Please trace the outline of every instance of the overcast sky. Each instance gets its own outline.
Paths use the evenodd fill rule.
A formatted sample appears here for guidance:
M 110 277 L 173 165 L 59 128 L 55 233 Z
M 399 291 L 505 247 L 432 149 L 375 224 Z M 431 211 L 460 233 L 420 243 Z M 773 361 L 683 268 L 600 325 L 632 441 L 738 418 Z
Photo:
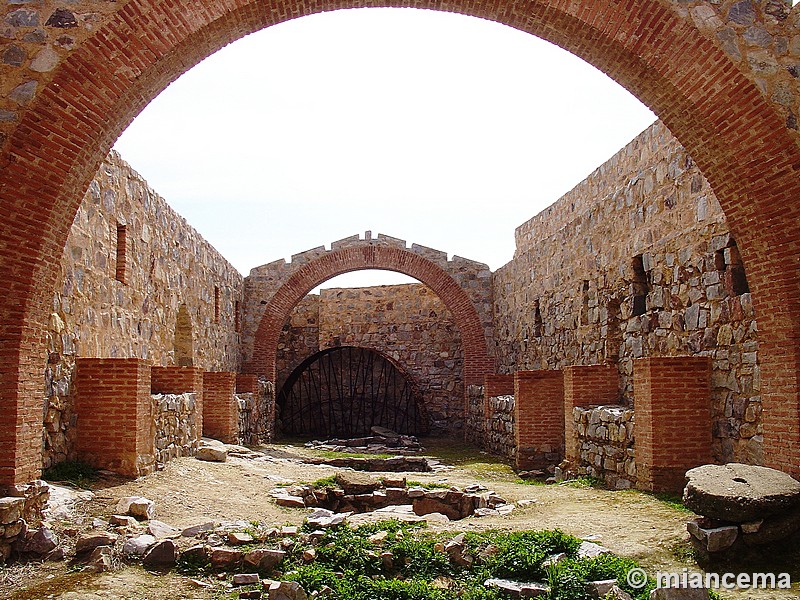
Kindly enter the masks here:
M 538 38 L 495 23 L 458 15 L 410 9 L 356 9 L 320 14 L 273 26 L 226 47 L 181 77 L 147 107 L 114 146 L 141 176 L 245 275 L 256 266 L 366 230 L 391 235 L 488 264 L 494 270 L 513 258 L 515 228 L 568 191 L 651 123 L 655 116 L 624 89 L 578 58 Z M 395 282 L 397 277 L 360 275 L 333 282 L 338 285 L 366 285 Z

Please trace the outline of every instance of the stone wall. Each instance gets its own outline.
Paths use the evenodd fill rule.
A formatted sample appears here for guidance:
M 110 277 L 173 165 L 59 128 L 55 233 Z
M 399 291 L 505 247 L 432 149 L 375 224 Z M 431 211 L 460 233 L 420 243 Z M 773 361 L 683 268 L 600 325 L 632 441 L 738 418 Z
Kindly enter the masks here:
M 156 463 L 158 469 L 163 469 L 165 464 L 171 459 L 186 456 L 193 456 L 197 451 L 201 434 L 197 408 L 196 396 L 193 392 L 182 394 L 156 394 L 152 395 L 154 422 Z
M 274 437 L 275 419 L 275 388 L 274 383 L 263 380 L 258 382 L 258 391 L 254 392 L 238 393 L 235 396 L 239 412 L 239 443 L 247 445 L 255 445 L 272 442 Z
M 514 431 L 515 423 L 514 414 L 515 400 L 513 395 L 488 397 L 489 418 L 486 424 L 485 445 L 487 450 L 493 453 L 510 458 L 514 458 L 516 453 L 516 447 Z
M 741 259 L 711 188 L 688 154 L 660 122 L 651 126 L 569 193 L 517 229 L 515 258 L 494 274 L 496 353 L 500 373 L 529 369 L 558 369 L 570 365 L 617 364 L 620 376 L 620 398 L 629 405 L 634 401 L 632 380 L 633 360 L 643 356 L 707 355 L 713 359 L 712 409 L 715 459 L 761 462 L 760 377 L 757 356 L 757 325 Z
M 355 346 L 376 350 L 395 361 L 410 375 L 423 398 L 432 431 L 439 433 L 461 433 L 464 416 L 463 353 L 460 333 L 445 305 L 428 287 L 421 284 L 410 284 L 364 288 L 322 290 L 320 296 L 309 296 L 295 308 L 281 334 L 278 358 L 278 390 L 290 373 L 304 360 L 318 351 L 339 346 Z
M 75 218 L 61 261 L 61 275 L 54 291 L 48 333 L 49 358 L 45 367 L 43 467 L 74 458 L 76 418 L 71 391 L 75 362 L 78 357 L 139 358 L 157 365 L 193 365 L 208 370 L 238 370 L 238 338 L 235 315 L 241 294 L 242 277 L 223 257 L 176 213 L 113 151 L 95 176 Z
M 487 424 L 484 414 L 485 410 L 485 386 L 469 385 L 466 390 L 465 408 L 464 425 L 464 437 L 465 441 L 479 446 L 483 446 L 485 442 L 485 431 Z
M 573 425 L 578 437 L 580 460 L 570 468 L 576 475 L 595 477 L 605 481 L 610 488 L 625 489 L 636 486 L 636 468 L 634 448 L 634 410 L 620 406 L 602 406 L 590 408 L 574 407 L 573 412 Z

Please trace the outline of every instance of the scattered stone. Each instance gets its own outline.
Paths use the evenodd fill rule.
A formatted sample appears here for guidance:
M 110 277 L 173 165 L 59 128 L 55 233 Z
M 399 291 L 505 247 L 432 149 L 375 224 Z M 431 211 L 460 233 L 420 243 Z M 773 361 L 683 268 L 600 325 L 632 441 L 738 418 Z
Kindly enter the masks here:
M 196 565 L 205 565 L 209 563 L 210 557 L 210 547 L 203 545 L 196 545 L 184 550 L 181 554 L 181 558 L 186 562 Z
M 227 459 L 228 451 L 226 445 L 220 441 L 207 438 L 203 438 L 195 456 L 199 460 L 213 462 L 225 462 Z
M 148 524 L 148 533 L 158 539 L 172 537 L 176 537 L 180 534 L 180 530 L 158 520 L 152 519 Z
M 195 537 L 201 533 L 212 531 L 215 529 L 215 522 L 207 522 L 202 524 L 194 526 L 184 529 L 181 533 L 182 537 Z
M 93 531 L 81 535 L 76 542 L 75 554 L 83 554 L 91 552 L 97 548 L 103 546 L 113 546 L 118 539 L 118 535 L 110 533 Z
M 253 542 L 254 540 L 253 536 L 248 533 L 244 532 L 232 532 L 228 534 L 228 543 L 233 546 L 248 544 Z
M 109 522 L 112 525 L 122 527 L 134 527 L 139 523 L 136 519 L 130 516 L 124 515 L 111 515 Z
M 40 526 L 37 530 L 29 531 L 24 540 L 18 540 L 16 545 L 19 552 L 32 554 L 40 556 L 46 556 L 58 547 L 58 538 L 52 531 L 45 526 Z
M 609 579 L 611 580 L 592 581 L 587 584 L 587 591 L 591 594 L 593 598 L 605 598 L 606 596 L 616 584 L 616 579 Z
M 120 514 L 129 515 L 140 521 L 151 519 L 155 517 L 155 503 L 146 498 L 138 496 L 120 498 L 115 511 Z
M 280 531 L 280 535 L 284 537 L 292 536 L 296 536 L 300 529 L 296 526 L 283 526 Z
M 587 541 L 582 541 L 577 552 L 579 558 L 595 558 L 604 554 L 609 554 L 610 550 L 596 543 Z
M 310 549 L 305 549 L 302 555 L 302 560 L 306 563 L 310 563 L 316 561 L 316 550 L 312 548 Z
M 256 573 L 249 574 L 238 574 L 234 575 L 232 581 L 233 585 L 238 586 L 251 585 L 260 583 L 260 576 Z
M 388 537 L 388 531 L 380 531 L 368 537 L 369 542 L 375 545 L 382 545 Z
M 270 600 L 307 600 L 308 597 L 304 589 L 296 582 L 280 582 L 274 581 L 269 583 L 268 590 Z
M 376 490 L 379 486 L 379 482 L 370 477 L 359 472 L 351 472 L 341 471 L 336 474 L 335 479 L 338 485 L 344 490 L 345 494 L 349 495 L 370 494 Z
M 164 539 L 159 541 L 148 550 L 142 559 L 142 563 L 147 566 L 157 567 L 170 566 L 175 564 L 177 559 L 177 551 L 174 541 L 170 539 Z
M 223 548 L 215 548 L 211 550 L 210 557 L 211 566 L 216 569 L 229 570 L 239 565 L 243 559 L 243 553 L 238 550 L 234 550 Z
M 113 567 L 113 550 L 111 546 L 96 546 L 93 550 L 88 559 L 86 567 L 84 567 L 84 571 L 100 573 L 111 571 Z
M 144 556 L 148 549 L 158 540 L 153 536 L 148 534 L 144 534 L 133 538 L 127 539 L 123 546 L 123 553 L 125 554 L 137 556 Z
M 538 597 L 547 595 L 550 591 L 549 587 L 538 583 L 523 583 L 495 578 L 485 580 L 484 587 L 495 588 L 500 590 L 506 592 L 513 597 L 524 598 Z
M 699 520 L 694 520 L 687 523 L 687 529 L 694 539 L 701 543 L 703 549 L 711 553 L 718 552 L 731 547 L 737 539 L 739 530 L 737 526 L 728 526 L 708 528 L 704 528 Z
M 280 506 L 291 508 L 305 508 L 306 504 L 304 498 L 297 496 L 290 495 L 286 494 L 280 495 L 275 497 L 276 503 Z
M 791 509 L 800 504 L 800 483 L 787 474 L 770 468 L 736 463 L 731 463 L 724 465 L 706 465 L 689 470 L 686 474 L 688 481 L 683 494 L 683 502 L 688 508 L 701 515 L 732 522 L 741 523 L 757 520 L 767 515 L 774 515 Z
M 267 549 L 258 549 L 248 552 L 243 558 L 244 566 L 248 566 L 260 571 L 270 571 L 279 565 L 283 560 L 285 556 L 285 552 L 281 550 Z

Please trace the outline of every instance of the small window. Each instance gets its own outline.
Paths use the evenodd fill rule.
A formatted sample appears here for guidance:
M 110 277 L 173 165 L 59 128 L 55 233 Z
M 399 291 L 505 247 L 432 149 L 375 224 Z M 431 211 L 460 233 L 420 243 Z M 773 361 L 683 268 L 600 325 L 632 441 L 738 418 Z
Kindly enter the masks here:
M 743 263 L 735 240 L 731 238 L 728 246 L 715 252 L 714 259 L 716 270 L 721 272 L 721 276 L 726 292 L 730 295 L 741 295 L 750 292 L 748 283 L 746 277 Z
M 215 286 L 214 291 L 214 322 L 219 324 L 220 316 L 220 288 L 217 286 Z
M 540 299 L 534 300 L 533 323 L 533 336 L 538 338 L 542 336 L 543 324 L 541 312 L 540 307 Z
M 651 287 L 648 273 L 645 268 L 643 255 L 638 255 L 633 257 L 632 264 L 633 273 L 632 286 L 633 297 L 632 310 L 632 316 L 638 316 L 644 315 L 647 311 L 647 296 Z
M 117 227 L 116 252 L 116 266 L 115 279 L 124 284 L 128 284 L 127 275 L 127 225 L 118 224 Z

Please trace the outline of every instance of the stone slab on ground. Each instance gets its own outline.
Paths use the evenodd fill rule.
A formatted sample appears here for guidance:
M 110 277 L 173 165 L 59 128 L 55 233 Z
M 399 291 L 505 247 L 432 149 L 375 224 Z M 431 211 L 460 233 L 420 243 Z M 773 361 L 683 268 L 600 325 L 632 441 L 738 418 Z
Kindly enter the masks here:
M 800 505 L 800 483 L 787 474 L 770 468 L 736 463 L 730 463 L 725 465 L 706 465 L 689 470 L 686 474 L 688 481 L 683 494 L 683 502 L 689 508 L 699 514 L 718 519 L 738 523 L 753 521 L 768 515 L 778 514 Z

